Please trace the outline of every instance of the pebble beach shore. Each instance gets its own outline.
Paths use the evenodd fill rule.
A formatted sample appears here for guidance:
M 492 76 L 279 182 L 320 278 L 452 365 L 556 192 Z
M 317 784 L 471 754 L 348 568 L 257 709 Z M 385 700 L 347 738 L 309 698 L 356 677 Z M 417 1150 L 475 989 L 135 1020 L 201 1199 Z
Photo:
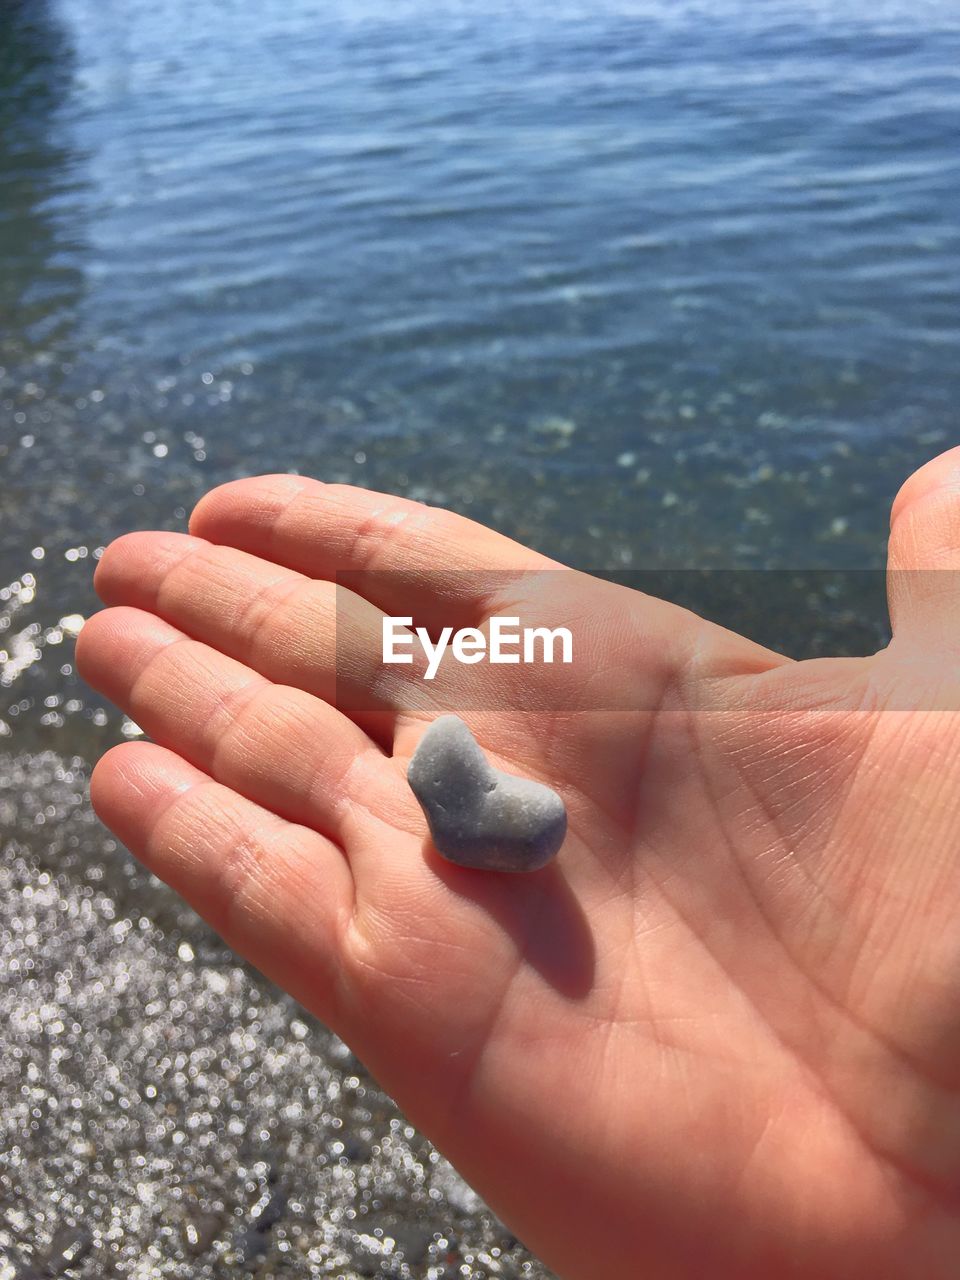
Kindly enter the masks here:
M 83 761 L 45 752 L 4 761 L 0 808 L 0 1022 L 7 1030 L 0 1075 L 0 1280 L 39 1280 L 43 1277 L 215 1280 L 222 1277 L 388 1277 L 393 1280 L 549 1280 L 549 1275 L 502 1226 L 442 1157 L 405 1120 L 344 1044 L 233 955 L 194 914 L 115 845 L 88 809 Z

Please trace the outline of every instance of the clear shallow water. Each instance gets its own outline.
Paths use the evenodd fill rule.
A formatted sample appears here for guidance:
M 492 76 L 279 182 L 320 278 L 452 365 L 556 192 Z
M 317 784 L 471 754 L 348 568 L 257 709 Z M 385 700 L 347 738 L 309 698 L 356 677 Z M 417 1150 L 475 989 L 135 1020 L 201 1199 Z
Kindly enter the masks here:
M 370 4 L 239 5 L 53 0 L 4 10 L 0 191 L 0 511 L 0 583 L 13 583 L 17 650 L 0 719 L 31 745 L 50 745 L 36 697 L 60 696 L 54 730 L 73 691 L 43 639 L 61 617 L 90 612 L 90 560 L 112 536 L 130 527 L 180 526 L 199 493 L 232 475 L 289 468 L 443 501 L 584 568 L 881 566 L 888 504 L 905 473 L 955 439 L 960 374 L 960 18 L 951 3 L 709 5 L 611 3 L 550 6 Z
M 71 630 L 94 606 L 89 579 L 98 548 L 128 527 L 178 527 L 206 487 L 237 474 L 289 468 L 443 501 L 580 566 L 608 569 L 880 566 L 889 499 L 910 468 L 955 441 L 960 379 L 960 18 L 953 3 L 576 4 L 480 5 L 266 4 L 53 0 L 4 5 L 0 23 L 0 728 L 7 753 L 0 775 L 17 792 L 33 776 L 36 804 L 15 835 L 26 878 L 43 875 L 57 841 L 74 840 L 76 867 L 97 866 L 120 919 L 136 911 L 158 921 L 172 908 L 162 889 L 124 875 L 124 861 L 55 789 L 45 749 L 76 777 L 125 727 L 71 672 Z M 135 985 L 162 973 L 166 992 L 155 1017 L 170 1024 L 182 977 L 176 934 L 156 960 L 129 964 Z M 209 1027 L 223 1061 L 231 1054 L 227 1017 Z M 88 1038 L 72 1050 L 94 1079 L 95 1048 Z M 337 1070 L 324 1041 L 315 1040 L 317 1071 Z M 288 1148 L 281 1153 L 302 1183 L 313 1174 Z M 24 908 L 14 894 L 3 906 L 10 931 Z M 63 885 L 64 902 L 79 901 L 80 872 Z M 258 996 L 279 1018 L 277 998 L 261 985 Z M 101 962 L 90 917 L 90 967 Z

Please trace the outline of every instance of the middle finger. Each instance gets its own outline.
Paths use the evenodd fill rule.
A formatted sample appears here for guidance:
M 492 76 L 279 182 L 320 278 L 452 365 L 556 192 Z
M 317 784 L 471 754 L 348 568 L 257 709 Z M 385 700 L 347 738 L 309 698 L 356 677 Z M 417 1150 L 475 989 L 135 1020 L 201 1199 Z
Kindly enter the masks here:
M 383 613 L 363 597 L 333 582 L 314 580 L 298 572 L 228 546 L 215 545 L 188 535 L 166 532 L 138 532 L 122 536 L 108 547 L 97 568 L 95 586 L 105 604 L 130 606 L 152 612 L 186 634 L 234 658 L 275 683 L 296 687 L 344 710 L 385 747 L 391 748 L 397 715 L 432 718 L 444 710 L 435 689 L 414 678 L 418 665 L 384 665 L 382 653 Z

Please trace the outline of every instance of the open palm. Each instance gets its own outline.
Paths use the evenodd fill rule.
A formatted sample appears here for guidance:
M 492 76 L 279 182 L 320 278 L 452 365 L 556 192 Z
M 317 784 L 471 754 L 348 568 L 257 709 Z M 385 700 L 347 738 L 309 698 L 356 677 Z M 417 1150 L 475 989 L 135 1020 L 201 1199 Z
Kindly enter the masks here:
M 893 644 L 872 658 L 794 663 L 663 602 L 587 578 L 577 584 L 590 677 L 588 698 L 556 667 L 524 668 L 519 711 L 499 670 L 498 698 L 456 707 L 450 683 L 429 689 L 406 669 L 379 666 L 380 615 L 407 615 L 423 625 L 475 625 L 524 601 L 551 562 L 461 518 L 387 496 L 285 476 L 226 484 L 201 501 L 187 534 L 131 533 L 106 551 L 96 584 L 109 608 L 86 624 L 77 649 L 81 672 L 155 739 L 113 749 L 96 768 L 91 793 L 103 821 L 240 951 L 343 1036 L 405 1110 L 534 1250 L 566 1278 L 949 1277 L 960 1254 L 960 684 L 956 667 L 960 540 L 954 452 L 916 472 L 898 496 L 891 544 Z M 404 770 L 428 718 L 458 709 L 499 768 L 550 782 L 566 799 L 571 829 L 557 862 L 527 877 L 470 871 L 444 863 L 432 848 Z M 339 570 L 358 570 L 355 594 L 333 586 Z

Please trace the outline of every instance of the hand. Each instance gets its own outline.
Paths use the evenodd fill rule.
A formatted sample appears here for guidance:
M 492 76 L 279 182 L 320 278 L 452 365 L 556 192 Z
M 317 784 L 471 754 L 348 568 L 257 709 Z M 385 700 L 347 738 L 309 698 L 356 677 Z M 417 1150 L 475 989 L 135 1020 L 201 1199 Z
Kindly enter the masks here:
M 404 775 L 425 720 L 444 711 L 442 689 L 427 700 L 407 668 L 388 685 L 364 636 L 377 635 L 381 612 L 464 626 L 503 610 L 474 570 L 535 571 L 553 563 L 462 518 L 395 498 L 288 476 L 228 483 L 200 501 L 188 535 L 136 532 L 111 545 L 98 567 L 97 588 L 109 608 L 87 622 L 78 645 L 79 670 L 155 740 L 116 747 L 98 765 L 91 784 L 95 809 L 129 849 L 188 899 L 234 947 L 343 1036 L 403 1108 L 534 1251 L 568 1280 L 883 1277 L 930 1280 L 956 1275 L 960 1250 L 960 577 L 960 449 L 931 462 L 905 484 L 894 507 L 890 553 L 893 644 L 870 658 L 792 662 L 663 602 L 588 578 L 577 587 L 589 631 L 593 707 L 636 707 L 564 716 L 558 666 L 523 669 L 554 715 L 480 714 L 471 723 L 495 766 L 552 784 L 567 800 L 570 833 L 556 863 L 527 877 L 473 872 L 440 861 Z M 396 570 L 352 601 L 358 639 L 349 679 L 378 690 L 379 707 L 350 717 L 335 708 L 334 573 L 372 568 Z

